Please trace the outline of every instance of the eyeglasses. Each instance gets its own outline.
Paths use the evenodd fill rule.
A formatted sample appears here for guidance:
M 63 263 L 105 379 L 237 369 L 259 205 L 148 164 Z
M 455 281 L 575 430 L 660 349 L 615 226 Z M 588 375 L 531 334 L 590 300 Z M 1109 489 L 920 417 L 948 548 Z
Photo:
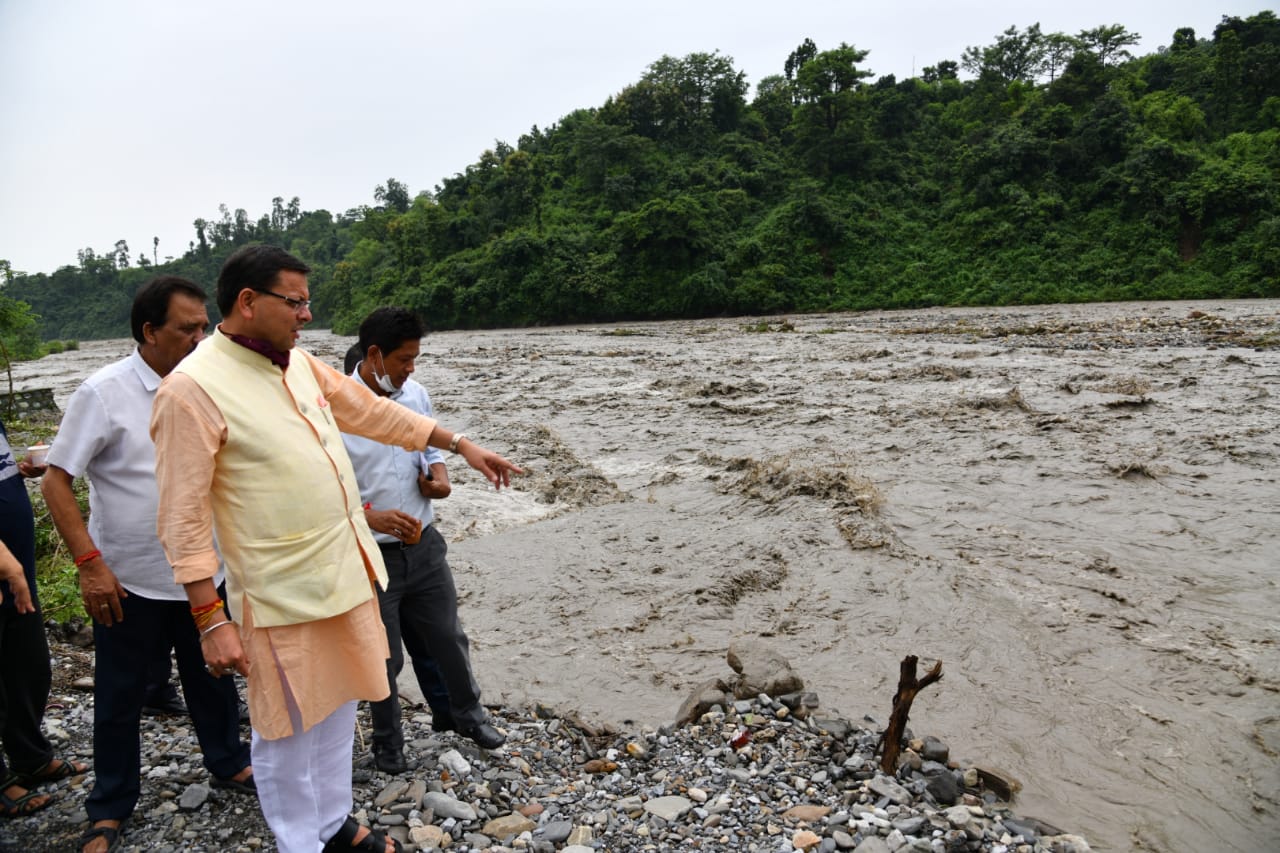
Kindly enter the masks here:
M 283 295 L 266 289 L 249 288 L 257 292 L 273 296 L 284 301 L 295 313 L 300 313 L 305 310 L 309 310 L 311 303 L 311 299 L 299 299 Z

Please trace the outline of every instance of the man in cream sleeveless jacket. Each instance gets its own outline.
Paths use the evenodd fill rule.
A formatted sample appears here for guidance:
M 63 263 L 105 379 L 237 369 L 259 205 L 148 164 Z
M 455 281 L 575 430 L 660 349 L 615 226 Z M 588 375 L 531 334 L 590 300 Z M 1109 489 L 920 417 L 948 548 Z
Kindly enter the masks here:
M 500 489 L 519 469 L 502 457 L 369 390 L 295 346 L 303 326 L 311 319 L 307 265 L 278 247 L 257 245 L 241 248 L 224 263 L 216 289 L 222 324 L 160 385 L 150 427 L 156 447 L 159 496 L 158 532 L 178 582 L 184 585 L 193 611 L 205 620 L 201 641 L 206 663 L 215 677 L 236 670 L 246 675 L 252 726 L 252 759 L 262 809 L 282 853 L 352 850 L 395 852 L 401 845 L 351 819 L 351 768 L 356 702 L 387 697 L 387 637 L 380 619 L 374 584 L 385 588 L 386 576 L 380 552 L 365 522 L 357 483 L 339 432 L 353 433 L 415 451 L 435 446 L 458 454 Z M 215 532 L 227 570 L 228 614 L 207 615 L 217 604 L 212 579 L 218 566 L 212 542 Z

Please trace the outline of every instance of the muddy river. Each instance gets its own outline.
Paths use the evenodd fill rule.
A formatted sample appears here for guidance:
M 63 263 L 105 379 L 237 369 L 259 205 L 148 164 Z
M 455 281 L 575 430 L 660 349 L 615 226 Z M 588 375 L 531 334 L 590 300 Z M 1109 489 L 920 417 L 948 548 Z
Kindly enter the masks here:
M 489 702 L 540 702 L 607 720 L 650 726 L 669 721 L 692 685 L 730 672 L 725 648 L 738 635 L 767 636 L 820 697 L 824 713 L 886 721 L 903 656 L 943 661 L 944 679 L 916 698 L 910 726 L 948 741 L 954 754 L 1004 768 L 1024 783 L 1015 809 L 1086 836 L 1098 851 L 1256 851 L 1280 848 L 1280 589 L 1280 302 L 1206 301 L 813 315 L 430 334 L 417 373 L 432 392 L 441 420 L 528 467 L 514 490 L 495 493 L 475 474 L 451 465 L 454 495 L 436 506 L 456 574 L 478 679 Z M 128 342 L 113 340 L 15 367 L 16 387 L 53 386 L 60 405 L 89 371 L 127 352 Z M 303 345 L 337 365 L 350 340 L 319 331 L 305 333 Z

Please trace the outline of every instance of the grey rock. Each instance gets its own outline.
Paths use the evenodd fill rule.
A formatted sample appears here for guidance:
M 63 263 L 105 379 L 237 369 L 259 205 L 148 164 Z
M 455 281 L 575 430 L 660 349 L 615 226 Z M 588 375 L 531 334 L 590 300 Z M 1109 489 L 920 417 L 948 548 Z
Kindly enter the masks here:
M 761 694 L 776 696 L 804 690 L 804 680 L 793 671 L 789 662 L 765 643 L 755 638 L 740 638 L 731 642 L 727 655 L 727 661 L 738 677 L 732 687 L 735 698 L 744 699 Z
M 520 835 L 525 832 L 531 832 L 536 828 L 536 824 L 531 820 L 517 813 L 512 813 L 489 820 L 481 830 L 484 835 L 500 839 L 505 839 Z
M 196 783 L 187 787 L 180 796 L 178 800 L 178 807 L 184 811 L 195 811 L 202 807 L 210 796 L 210 788 L 202 783 Z
M 542 829 L 541 835 L 543 839 L 554 844 L 558 844 L 567 840 L 573 828 L 573 821 L 565 820 L 555 820 L 547 823 Z
M 927 736 L 924 740 L 924 744 L 921 753 L 922 757 L 927 761 L 936 761 L 944 764 L 948 761 L 949 755 L 949 749 L 947 745 L 932 736 Z
M 933 774 L 928 777 L 926 789 L 939 804 L 949 806 L 955 804 L 959 796 L 960 788 L 953 773 L 945 771 Z
M 907 836 L 918 836 L 931 829 L 931 825 L 927 818 L 920 816 L 913 816 L 899 820 L 892 821 L 892 827 Z
M 831 837 L 835 842 L 837 847 L 842 850 L 851 850 L 855 848 L 857 843 L 854 837 L 848 833 L 837 829 L 832 832 Z
M 1080 836 L 1068 834 L 1062 834 L 1042 838 L 1041 842 L 1050 853 L 1091 853 L 1091 846 Z
M 675 723 L 678 726 L 686 725 L 698 719 L 715 705 L 724 705 L 727 701 L 728 687 L 722 679 L 714 678 L 703 682 L 695 687 L 681 705 L 676 714 Z
M 880 838 L 876 836 L 871 836 L 860 842 L 854 849 L 854 853 L 891 853 L 887 844 Z
M 447 770 L 455 777 L 465 778 L 471 772 L 471 765 L 457 750 L 451 749 L 441 754 L 438 760 L 440 766 Z
M 395 779 L 388 784 L 374 799 L 374 804 L 376 808 L 381 808 L 400 799 L 402 795 L 409 791 L 410 784 L 403 780 Z
M 432 791 L 425 794 L 423 798 L 423 808 L 432 810 L 436 816 L 466 821 L 474 821 L 477 817 L 475 809 L 469 804 L 458 800 L 446 794 Z
M 1022 788 L 1022 783 L 1010 773 L 994 767 L 981 765 L 976 765 L 973 769 L 977 772 L 979 779 L 983 785 L 1000 799 L 1006 801 L 1011 801 Z
M 673 822 L 681 818 L 692 809 L 693 803 L 687 798 L 680 796 L 663 796 L 646 801 L 644 805 L 645 811 L 668 822 Z
M 619 811 L 626 813 L 630 815 L 642 812 L 644 808 L 644 802 L 641 797 L 633 795 L 633 796 L 624 797 L 616 801 L 615 808 Z
M 422 779 L 414 779 L 411 783 L 403 798 L 405 802 L 409 803 L 413 809 L 417 809 L 421 807 L 422 801 L 427 789 L 426 784 Z
M 902 805 L 912 802 L 912 795 L 907 789 L 892 779 L 879 773 L 868 784 L 869 789 L 878 795 L 886 798 L 892 802 Z
M 1007 831 L 1012 835 L 1020 835 L 1027 841 L 1033 842 L 1040 836 L 1032 822 L 1011 818 L 1005 818 L 1002 822 Z

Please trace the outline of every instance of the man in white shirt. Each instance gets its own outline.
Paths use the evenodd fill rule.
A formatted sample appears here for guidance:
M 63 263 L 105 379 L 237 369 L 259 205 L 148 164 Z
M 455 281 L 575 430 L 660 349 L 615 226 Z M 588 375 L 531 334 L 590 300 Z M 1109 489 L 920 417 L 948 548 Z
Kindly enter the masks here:
M 213 786 L 250 794 L 255 791 L 248 744 L 240 739 L 238 697 L 233 677 L 214 678 L 207 670 L 185 590 L 177 582 L 157 536 L 157 487 L 155 477 L 155 450 L 149 432 L 152 403 L 161 380 L 203 339 L 208 323 L 204 292 L 193 282 L 174 276 L 163 276 L 146 283 L 136 295 L 131 312 L 132 333 L 139 345 L 131 355 L 96 372 L 73 393 L 50 453 L 41 489 L 57 528 L 75 559 L 84 605 L 93 620 L 95 644 L 94 787 L 85 804 L 91 825 L 81 839 L 82 853 L 101 853 L 113 848 L 140 795 L 140 720 L 149 672 L 175 649 L 180 680 Z M 71 486 L 78 475 L 89 478 L 90 519 L 86 526 Z
M 378 591 L 379 605 L 392 653 L 388 660 L 389 698 L 371 703 L 374 763 L 383 772 L 400 773 L 407 771 L 396 679 L 403 665 L 402 639 L 433 714 L 434 731 L 455 731 L 487 750 L 503 745 L 505 737 L 489 723 L 470 664 L 469 642 L 458 618 L 456 588 L 447 560 L 447 543 L 433 525 L 432 499 L 446 498 L 452 491 L 442 453 L 430 447 L 425 455 L 343 432 L 343 440 L 356 475 L 368 522 L 380 547 L 388 575 L 387 589 Z M 432 416 L 432 405 L 425 387 L 411 379 L 424 330 L 421 320 L 403 308 L 375 309 L 360 326 L 358 347 L 361 360 L 350 374 L 376 393 L 421 414 Z

